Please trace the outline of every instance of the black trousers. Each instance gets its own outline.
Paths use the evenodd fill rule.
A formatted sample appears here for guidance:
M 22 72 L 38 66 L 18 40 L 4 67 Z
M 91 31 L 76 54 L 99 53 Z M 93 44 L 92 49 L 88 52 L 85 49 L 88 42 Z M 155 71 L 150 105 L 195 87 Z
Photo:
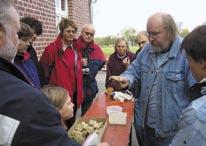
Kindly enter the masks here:
M 136 137 L 139 144 L 139 146 L 144 146 L 144 129 L 143 131 L 142 127 L 139 126 L 139 127 L 135 129 L 136 133 Z
M 83 116 L 85 114 L 90 107 L 93 101 L 93 100 L 96 96 L 96 94 L 90 96 L 86 96 L 85 95 L 84 100 L 81 106 L 81 113 L 82 111 L 81 116 Z

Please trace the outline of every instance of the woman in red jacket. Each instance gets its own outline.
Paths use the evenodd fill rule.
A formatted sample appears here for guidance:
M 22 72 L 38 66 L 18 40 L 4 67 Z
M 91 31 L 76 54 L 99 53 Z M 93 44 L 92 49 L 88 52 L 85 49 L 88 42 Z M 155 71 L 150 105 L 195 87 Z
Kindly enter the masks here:
M 81 54 L 77 47 L 75 36 L 75 35 L 77 31 L 77 25 L 72 21 L 68 19 L 64 18 L 63 18 L 59 24 L 60 33 L 56 40 L 53 42 L 48 46 L 46 48 L 40 60 L 40 64 L 41 64 L 44 70 L 47 82 L 49 84 L 57 86 L 60 86 L 64 88 L 68 91 L 70 96 L 72 97 L 72 101 L 74 104 L 74 115 L 72 119 L 65 122 L 67 126 L 69 129 L 74 122 L 75 120 L 76 111 L 83 101 L 83 84 L 82 73 L 81 58 Z

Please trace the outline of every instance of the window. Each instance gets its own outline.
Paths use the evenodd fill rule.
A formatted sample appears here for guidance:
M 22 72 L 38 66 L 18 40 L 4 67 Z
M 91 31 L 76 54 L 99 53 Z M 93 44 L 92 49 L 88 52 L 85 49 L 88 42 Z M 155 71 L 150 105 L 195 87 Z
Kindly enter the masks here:
M 57 30 L 57 33 L 59 33 L 58 25 L 61 20 L 61 18 L 65 17 L 68 18 L 68 0 L 55 0 L 56 12 L 56 24 L 57 28 L 56 26 Z

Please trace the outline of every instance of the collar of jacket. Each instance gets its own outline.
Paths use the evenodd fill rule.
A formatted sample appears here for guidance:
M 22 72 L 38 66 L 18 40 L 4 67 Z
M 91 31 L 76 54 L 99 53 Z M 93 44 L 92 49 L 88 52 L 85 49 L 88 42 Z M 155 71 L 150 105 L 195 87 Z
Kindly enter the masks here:
M 202 95 L 206 95 L 206 78 L 204 78 L 198 83 L 199 85 L 200 87 L 201 85 L 201 91 L 200 91 Z
M 175 58 L 180 50 L 182 39 L 180 36 L 177 36 L 173 43 L 172 43 L 170 48 L 168 49 L 169 51 L 168 58 Z M 153 48 L 151 44 L 152 43 L 148 43 L 145 45 L 151 45 L 149 46 L 151 49 L 149 51 L 150 53 L 154 53 L 153 49 L 152 48 Z
M 119 56 L 116 51 L 115 55 L 116 53 L 116 58 L 119 60 L 123 60 L 127 57 L 127 53 L 126 52 L 123 56 Z
M 29 52 L 26 52 L 22 53 L 17 53 L 16 58 L 17 58 L 22 62 L 23 62 L 29 59 L 30 57 L 30 53 Z
M 118 52 L 115 52 L 115 55 L 118 60 L 124 60 L 127 56 L 128 58 L 128 52 L 127 50 L 124 56 L 120 56 L 116 53 Z
M 80 36 L 81 48 L 81 49 L 85 49 L 83 48 L 87 47 L 87 44 L 89 48 L 93 48 L 93 43 L 94 43 L 93 39 L 90 43 L 89 41 L 89 46 L 88 43 L 82 38 L 84 37 Z
M 55 51 L 56 49 L 59 57 L 60 57 L 64 54 L 64 50 L 62 48 L 63 46 L 62 37 L 60 33 L 56 40 L 55 42 L 56 42 L 54 47 L 55 49 Z M 69 48 L 74 49 L 78 48 L 77 47 L 74 42 L 75 42 L 78 40 L 75 38 L 74 37 L 72 45 L 68 46 L 67 45 L 67 50 Z
M 206 95 L 206 82 L 199 82 L 193 85 L 193 86 L 189 88 L 189 93 L 190 101 L 192 101 L 204 95 Z
M 24 75 L 15 65 L 8 61 L 0 57 L 0 70 L 4 71 L 15 76 L 20 79 L 31 85 L 30 81 L 28 80 L 27 79 Z

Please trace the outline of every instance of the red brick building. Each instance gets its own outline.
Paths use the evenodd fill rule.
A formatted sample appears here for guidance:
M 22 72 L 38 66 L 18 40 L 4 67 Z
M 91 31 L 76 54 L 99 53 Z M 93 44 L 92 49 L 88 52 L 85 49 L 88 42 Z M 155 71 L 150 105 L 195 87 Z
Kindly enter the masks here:
M 26 16 L 30 16 L 35 18 L 39 20 L 43 23 L 43 33 L 42 35 L 38 37 L 37 41 L 34 43 L 34 47 L 37 49 L 38 55 L 39 56 L 41 55 L 44 49 L 49 43 L 53 41 L 56 36 L 57 36 L 58 32 L 57 24 L 61 19 L 61 17 L 67 17 L 74 20 L 77 24 L 80 32 L 83 25 L 83 24 L 92 22 L 91 21 L 91 8 L 92 0 L 15 0 L 15 6 L 20 16 L 21 17 Z

